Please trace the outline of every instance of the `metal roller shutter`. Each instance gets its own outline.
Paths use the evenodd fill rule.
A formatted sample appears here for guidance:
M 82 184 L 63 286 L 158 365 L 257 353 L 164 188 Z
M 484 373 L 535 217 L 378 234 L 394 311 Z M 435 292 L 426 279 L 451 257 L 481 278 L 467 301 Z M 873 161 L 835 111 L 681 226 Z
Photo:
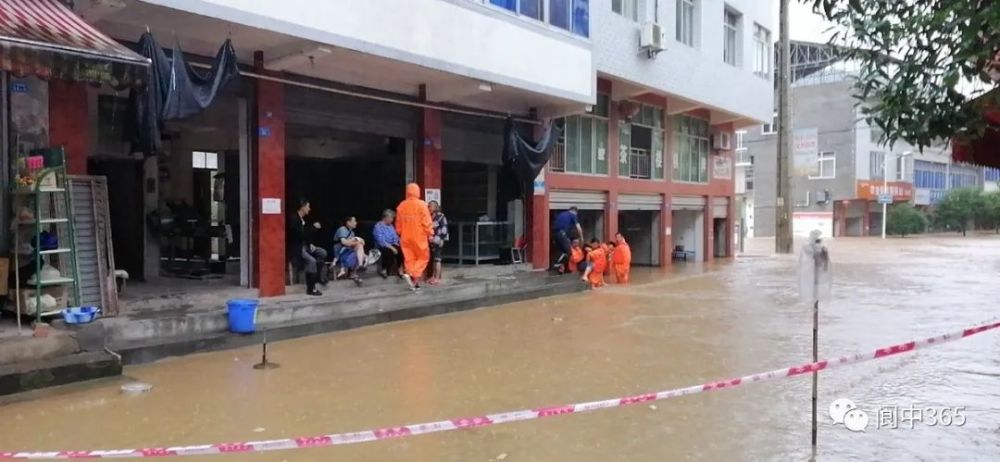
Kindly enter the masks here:
M 706 206 L 707 201 L 705 197 L 695 196 L 675 196 L 671 198 L 671 206 L 672 210 L 703 210 Z
M 729 202 L 728 198 L 713 198 L 713 214 L 714 218 L 727 218 L 728 216 Z
M 379 101 L 369 100 L 348 96 L 286 86 L 286 120 L 289 125 L 297 125 L 319 127 L 408 139 L 420 139 L 419 130 L 422 114 L 419 108 Z
M 661 209 L 663 200 L 661 195 L 639 194 L 620 194 L 618 197 L 618 210 L 660 211 Z
M 549 198 L 550 209 L 566 209 L 572 206 L 575 206 L 582 210 L 603 210 L 607 201 L 606 193 L 598 191 L 552 191 Z

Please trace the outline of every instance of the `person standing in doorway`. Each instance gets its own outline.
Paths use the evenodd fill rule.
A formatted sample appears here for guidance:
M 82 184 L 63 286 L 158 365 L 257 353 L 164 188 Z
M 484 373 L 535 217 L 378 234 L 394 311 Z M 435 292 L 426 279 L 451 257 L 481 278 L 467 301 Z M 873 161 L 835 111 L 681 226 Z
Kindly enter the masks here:
M 383 211 L 381 220 L 374 225 L 373 232 L 374 241 L 381 254 L 381 269 L 379 273 L 383 279 L 394 273 L 401 278 L 403 274 L 401 269 L 402 259 L 402 251 L 400 247 L 400 238 L 394 226 L 396 214 L 392 209 L 387 209 Z
M 399 235 L 403 254 L 405 271 L 404 278 L 412 290 L 418 290 L 420 279 L 426 270 L 430 256 L 429 243 L 434 234 L 431 216 L 427 204 L 420 197 L 421 193 L 420 188 L 417 184 L 411 183 L 406 186 L 406 198 L 397 206 L 396 228 Z
M 295 267 L 305 270 L 306 286 L 306 294 L 313 296 L 319 296 L 323 294 L 315 288 L 317 283 L 325 283 L 325 279 L 320 274 L 320 265 L 325 263 L 327 255 L 325 250 L 313 244 L 313 233 L 321 228 L 320 223 L 307 224 L 306 217 L 311 213 L 311 206 L 308 200 L 302 199 L 298 201 L 295 213 L 289 215 L 286 234 L 286 242 L 288 257 Z
M 568 257 L 571 253 L 571 242 L 573 238 L 582 238 L 583 234 L 581 226 L 578 219 L 578 207 L 572 206 L 568 210 L 564 211 L 557 215 L 552 227 L 553 239 L 557 247 L 561 253 L 554 265 L 552 267 L 561 273 L 567 272 Z
M 432 220 L 433 234 L 430 244 L 430 253 L 431 257 L 432 273 L 428 283 L 433 285 L 440 284 L 442 275 L 443 245 L 449 240 L 448 225 L 447 220 L 437 201 L 430 201 L 428 205 Z

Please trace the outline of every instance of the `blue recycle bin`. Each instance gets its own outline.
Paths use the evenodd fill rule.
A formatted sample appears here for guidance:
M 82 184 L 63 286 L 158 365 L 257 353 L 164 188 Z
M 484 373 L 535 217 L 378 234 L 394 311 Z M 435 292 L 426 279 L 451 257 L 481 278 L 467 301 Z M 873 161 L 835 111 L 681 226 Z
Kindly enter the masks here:
M 244 299 L 232 299 L 227 302 L 227 310 L 229 326 L 229 330 L 234 333 L 248 334 L 256 332 L 256 319 L 258 304 L 258 300 Z

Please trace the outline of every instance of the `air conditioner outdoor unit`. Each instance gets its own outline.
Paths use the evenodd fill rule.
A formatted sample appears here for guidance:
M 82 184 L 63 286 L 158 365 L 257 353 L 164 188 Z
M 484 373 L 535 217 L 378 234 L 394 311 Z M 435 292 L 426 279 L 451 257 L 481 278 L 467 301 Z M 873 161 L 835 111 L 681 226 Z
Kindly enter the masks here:
M 712 144 L 713 150 L 723 151 L 727 151 L 732 149 L 732 133 L 728 132 L 719 132 L 712 135 Z
M 664 50 L 665 41 L 663 28 L 658 23 L 644 23 L 642 27 L 640 35 L 640 48 L 647 51 L 651 57 Z

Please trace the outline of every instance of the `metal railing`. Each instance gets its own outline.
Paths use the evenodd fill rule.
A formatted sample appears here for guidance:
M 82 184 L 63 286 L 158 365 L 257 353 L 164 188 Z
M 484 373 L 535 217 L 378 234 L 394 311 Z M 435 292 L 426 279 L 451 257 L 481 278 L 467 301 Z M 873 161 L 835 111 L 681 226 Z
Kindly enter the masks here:
M 482 262 L 501 259 L 501 249 L 513 247 L 514 241 L 512 237 L 513 229 L 510 222 L 480 221 L 476 222 L 449 222 L 449 241 L 443 246 L 443 258 L 450 260 L 456 260 L 460 265 L 470 261 L 477 266 Z
M 752 157 L 748 149 L 744 149 L 738 150 L 736 152 L 735 166 L 747 166 L 752 164 Z
M 565 143 L 556 143 L 553 148 L 551 157 L 549 163 L 549 170 L 556 172 L 566 172 L 566 147 Z
M 651 157 L 648 150 L 636 148 L 631 148 L 629 154 L 629 178 L 646 179 L 651 178 L 651 172 L 652 168 L 651 163 Z

